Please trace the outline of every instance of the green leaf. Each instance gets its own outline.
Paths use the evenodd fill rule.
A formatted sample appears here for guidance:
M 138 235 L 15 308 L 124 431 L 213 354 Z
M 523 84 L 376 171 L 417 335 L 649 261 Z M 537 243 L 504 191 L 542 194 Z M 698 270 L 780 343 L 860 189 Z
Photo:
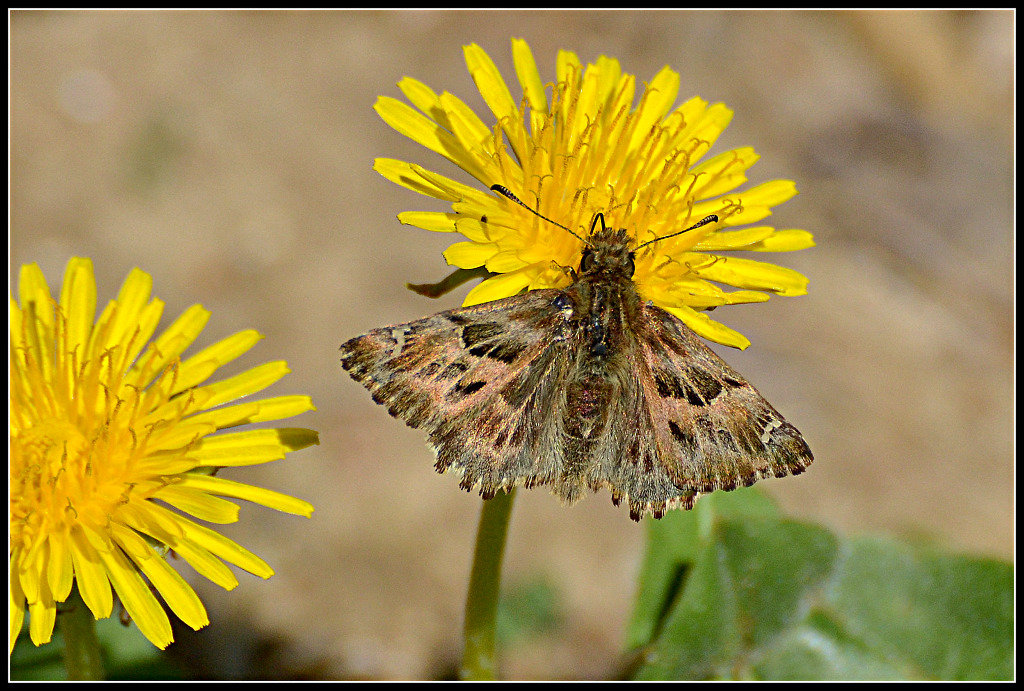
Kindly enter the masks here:
M 1010 679 L 1013 675 L 1013 566 L 1003 562 L 942 553 L 936 549 L 882 538 L 840 538 L 823 527 L 785 519 L 756 489 L 703 496 L 693 512 L 677 512 L 652 525 L 628 642 L 635 653 L 628 676 L 640 679 Z
M 700 537 L 701 527 L 706 533 L 718 517 L 751 518 L 777 516 L 779 512 L 775 504 L 763 494 L 753 489 L 742 489 L 726 493 L 720 492 L 701 497 L 693 511 L 672 511 L 660 520 L 648 519 L 648 550 L 640 576 L 637 602 L 627 636 L 628 648 L 637 648 L 650 641 L 666 615 L 666 609 L 673 601 L 690 572 L 702 547 Z

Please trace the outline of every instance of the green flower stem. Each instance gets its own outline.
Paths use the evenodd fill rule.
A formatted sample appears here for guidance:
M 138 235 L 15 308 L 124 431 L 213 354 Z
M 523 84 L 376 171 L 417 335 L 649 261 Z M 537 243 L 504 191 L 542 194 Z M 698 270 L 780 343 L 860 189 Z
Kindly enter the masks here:
M 63 607 L 59 610 L 57 620 L 64 643 L 63 653 L 68 680 L 101 680 L 105 678 L 100 646 L 96 631 L 95 620 L 75 586 Z
M 464 634 L 465 645 L 459 677 L 465 680 L 496 680 L 495 635 L 501 576 L 501 567 L 508 525 L 515 494 L 515 489 L 508 493 L 500 492 L 491 499 L 483 502 L 478 530 L 466 607 Z

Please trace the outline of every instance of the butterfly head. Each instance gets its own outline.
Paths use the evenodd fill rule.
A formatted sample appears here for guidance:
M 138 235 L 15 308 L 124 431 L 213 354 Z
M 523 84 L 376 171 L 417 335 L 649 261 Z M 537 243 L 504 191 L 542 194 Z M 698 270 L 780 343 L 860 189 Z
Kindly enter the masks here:
M 586 246 L 582 253 L 579 270 L 583 275 L 612 272 L 623 274 L 627 277 L 632 277 L 635 268 L 634 261 L 634 251 L 629 247 L 634 240 L 626 229 L 613 230 L 604 226 L 603 215 L 597 214 L 591 233 L 586 240 Z M 597 229 L 599 221 L 601 227 Z

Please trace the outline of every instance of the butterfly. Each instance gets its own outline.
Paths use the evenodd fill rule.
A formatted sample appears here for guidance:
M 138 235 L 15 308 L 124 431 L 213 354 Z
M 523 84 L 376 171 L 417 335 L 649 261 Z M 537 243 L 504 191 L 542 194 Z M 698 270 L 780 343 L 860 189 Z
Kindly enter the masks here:
M 705 345 L 678 317 L 641 298 L 632 280 L 635 253 L 661 237 L 633 249 L 629 231 L 606 228 L 602 214 L 596 215 L 571 285 L 564 289 L 541 289 L 374 330 L 345 342 L 340 348 L 342 367 L 396 418 L 425 431 L 436 454 L 435 470 L 459 474 L 461 487 L 489 499 L 500 490 L 545 485 L 565 504 L 573 504 L 588 492 L 607 487 L 614 504 L 626 503 L 635 522 L 648 513 L 659 519 L 672 508 L 692 509 L 699 494 L 751 485 L 761 479 L 802 473 L 814 459 L 801 434 L 749 383 Z M 494 189 L 525 207 L 509 190 L 495 184 Z M 682 233 L 718 220 L 711 215 Z

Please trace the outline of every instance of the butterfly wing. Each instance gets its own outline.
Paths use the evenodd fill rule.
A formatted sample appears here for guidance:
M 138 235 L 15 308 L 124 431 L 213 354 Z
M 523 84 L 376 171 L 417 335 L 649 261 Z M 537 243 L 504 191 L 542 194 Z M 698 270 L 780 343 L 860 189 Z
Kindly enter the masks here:
M 571 361 L 565 353 L 570 346 L 569 303 L 560 290 L 537 290 L 501 300 L 441 313 L 414 322 L 379 328 L 342 344 L 342 366 L 371 392 L 375 401 L 387 407 L 390 413 L 412 427 L 425 429 L 437 454 L 436 468 L 440 473 L 450 469 L 462 475 L 461 486 L 468 490 L 478 486 L 483 497 L 493 496 L 498 489 L 549 483 L 561 472 L 561 442 L 558 418 L 547 413 L 559 405 L 559 386 Z
M 632 462 L 621 463 L 608 475 L 608 486 L 628 496 L 632 513 L 650 511 L 656 515 L 666 506 L 691 504 L 697 493 L 734 489 L 770 477 L 802 473 L 814 459 L 800 433 L 749 383 L 705 345 L 689 328 L 673 315 L 648 303 L 643 309 L 632 347 L 639 349 L 631 385 L 624 387 L 622 414 L 631 413 L 637 433 L 625 441 L 641 453 L 623 455 Z M 652 474 L 662 484 L 692 490 L 678 498 L 671 496 L 659 501 L 656 497 L 657 487 L 649 487 Z M 645 449 L 642 439 L 652 440 Z
M 671 507 L 692 508 L 699 493 L 750 485 L 759 479 L 800 473 L 813 461 L 803 437 L 742 376 L 727 365 L 675 316 L 645 303 L 625 333 L 624 347 L 597 364 L 580 331 L 592 313 L 573 316 L 579 297 L 559 290 L 540 290 L 498 301 L 441 313 L 414 322 L 379 328 L 342 345 L 342 366 L 397 418 L 426 431 L 437 454 L 436 470 L 460 473 L 463 489 L 478 489 L 485 498 L 512 486 L 549 484 L 563 503 L 575 503 L 587 489 L 609 488 L 614 503 L 626 502 L 635 521 L 648 512 L 659 518 Z

